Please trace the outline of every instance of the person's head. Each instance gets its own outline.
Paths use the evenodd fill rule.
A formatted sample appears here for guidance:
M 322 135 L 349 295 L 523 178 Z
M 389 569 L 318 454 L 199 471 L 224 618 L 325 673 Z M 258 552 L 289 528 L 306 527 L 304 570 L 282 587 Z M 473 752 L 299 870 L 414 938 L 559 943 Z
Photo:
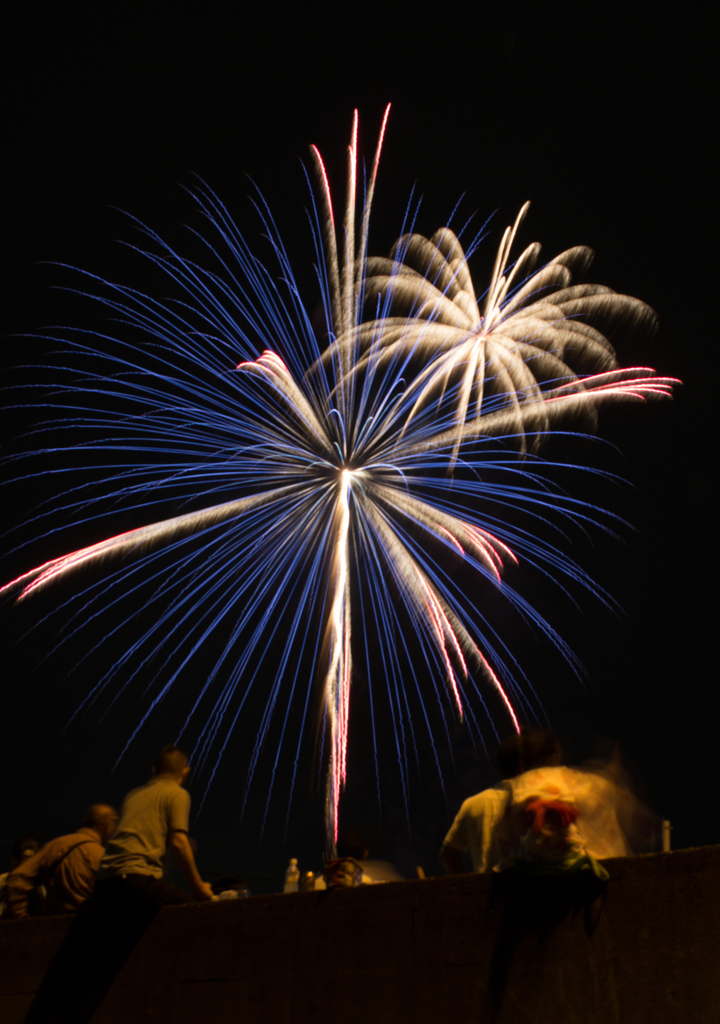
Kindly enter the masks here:
M 17 838 L 14 843 L 11 852 L 11 866 L 15 868 L 37 852 L 42 845 L 37 837 L 31 834 L 24 834 Z
M 523 728 L 520 735 L 521 747 L 522 772 L 526 772 L 536 768 L 559 765 L 561 757 L 561 746 L 556 737 L 551 732 L 527 728 Z
M 507 737 L 502 742 L 496 753 L 496 763 L 501 775 L 502 779 L 511 779 L 522 773 L 521 735 L 516 732 Z
M 173 744 L 168 744 L 161 749 L 153 768 L 153 773 L 158 776 L 169 777 L 182 784 L 190 772 L 189 757 L 186 751 L 180 747 Z
M 536 768 L 556 765 L 560 763 L 561 749 L 558 740 L 549 732 L 524 727 L 519 734 L 515 733 L 505 739 L 498 750 L 496 757 L 496 761 L 502 777 L 510 779 Z
M 365 860 L 369 854 L 365 844 L 365 839 L 362 833 L 356 830 L 346 830 L 339 834 L 336 845 L 337 854 L 339 858 L 352 858 L 356 860 Z
M 99 804 L 94 804 L 88 810 L 83 825 L 92 828 L 98 832 L 102 844 L 105 845 L 115 830 L 118 820 L 118 814 L 115 808 L 109 805 Z

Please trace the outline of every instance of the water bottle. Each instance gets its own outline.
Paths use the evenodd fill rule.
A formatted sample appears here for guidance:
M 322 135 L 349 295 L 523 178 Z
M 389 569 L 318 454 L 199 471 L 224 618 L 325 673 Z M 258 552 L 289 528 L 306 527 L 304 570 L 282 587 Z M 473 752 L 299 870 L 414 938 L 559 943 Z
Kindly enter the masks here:
M 299 888 L 300 872 L 298 868 L 298 862 L 296 858 L 291 858 L 285 874 L 285 879 L 283 893 L 289 893 L 298 892 Z

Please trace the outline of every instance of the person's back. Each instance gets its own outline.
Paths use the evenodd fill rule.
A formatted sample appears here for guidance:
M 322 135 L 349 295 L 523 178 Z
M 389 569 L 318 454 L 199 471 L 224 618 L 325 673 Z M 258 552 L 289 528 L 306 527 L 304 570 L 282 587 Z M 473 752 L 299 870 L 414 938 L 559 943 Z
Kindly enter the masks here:
M 97 878 L 102 879 L 127 874 L 141 874 L 161 878 L 163 874 L 163 863 L 169 834 L 175 831 L 187 832 L 189 823 L 190 796 L 175 779 L 162 775 L 155 775 L 144 785 L 133 790 L 124 799 L 118 826 L 108 845 L 101 863 Z
M 146 784 L 131 791 L 123 801 L 119 823 L 99 868 L 97 894 L 104 900 L 139 900 L 142 906 L 152 906 L 156 910 L 165 905 L 188 902 L 190 898 L 184 891 L 163 879 L 163 860 L 167 850 L 171 850 L 181 871 L 192 888 L 195 898 L 206 900 L 213 898 L 212 889 L 199 876 L 188 836 L 190 797 L 184 786 L 190 771 L 188 753 L 171 743 L 162 749 L 153 768 L 153 775 Z
M 465 872 L 464 856 L 469 854 L 473 870 L 479 872 L 490 871 L 499 859 L 500 853 L 496 839 L 496 831 L 505 813 L 509 793 L 504 783 L 473 795 L 464 801 L 444 841 L 440 854 L 440 861 L 447 872 L 453 874 Z M 557 744 L 551 737 L 531 731 L 525 731 L 521 734 L 513 734 L 504 740 L 497 751 L 496 760 L 503 779 L 510 779 L 538 761 L 545 762 L 557 756 Z
M 490 870 L 500 857 L 495 840 L 495 828 L 504 815 L 508 795 L 505 789 L 498 787 L 485 790 L 472 796 L 464 801 L 445 839 L 441 856 L 441 861 L 451 873 L 459 873 L 451 852 L 456 851 L 460 854 L 467 853 L 471 859 L 473 871 L 482 872 Z
M 209 900 L 214 898 L 211 888 L 199 876 L 187 833 L 191 797 L 182 787 L 190 771 L 187 753 L 174 745 L 168 745 L 161 750 L 148 783 L 130 792 L 123 803 L 119 823 L 101 863 L 93 896 L 83 906 L 41 985 L 26 1020 L 26 1024 L 52 1024 L 67 1020 L 77 1024 L 88 1023 L 131 952 L 162 907 L 190 902 L 193 896 L 164 879 L 162 860 L 167 848 L 171 850 L 196 899 Z
M 506 814 L 496 833 L 501 856 L 498 868 L 515 867 L 538 871 L 591 869 L 600 874 L 604 873 L 592 863 L 598 859 L 626 855 L 629 850 L 615 813 L 612 788 L 605 778 L 593 773 L 564 766 L 544 766 L 526 772 L 503 784 L 509 795 Z
M 50 914 L 75 913 L 92 894 L 99 865 L 104 853 L 104 844 L 112 833 L 117 821 L 117 812 L 111 806 L 98 804 L 90 807 L 83 826 L 76 832 L 53 839 L 16 867 L 6 879 L 5 896 L 10 916 L 18 920 L 30 916 L 32 893 L 42 886 L 46 893 L 45 902 L 42 912 Z

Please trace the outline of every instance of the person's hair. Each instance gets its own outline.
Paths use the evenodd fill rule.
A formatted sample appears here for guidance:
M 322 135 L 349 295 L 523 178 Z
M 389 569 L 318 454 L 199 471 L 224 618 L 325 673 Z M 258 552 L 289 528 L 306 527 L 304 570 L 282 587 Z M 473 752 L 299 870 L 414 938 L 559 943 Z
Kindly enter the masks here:
M 524 727 L 519 734 L 514 734 L 504 740 L 497 753 L 496 762 L 503 778 L 511 778 L 533 769 L 559 763 L 561 752 L 560 743 L 551 732 Z
M 11 856 L 14 863 L 19 863 L 24 859 L 27 852 L 31 850 L 33 854 L 39 850 L 41 846 L 40 840 L 34 834 L 23 834 L 16 839 L 12 847 Z
M 155 763 L 155 772 L 158 774 L 168 774 L 179 776 L 189 764 L 189 756 L 185 750 L 180 747 L 173 744 L 168 744 L 161 749 Z
M 361 860 L 365 858 L 367 852 L 365 843 L 365 839 L 362 833 L 356 830 L 346 830 L 339 835 L 337 841 L 336 846 L 338 857 L 342 858 L 349 857 L 357 860 Z
M 89 807 L 82 826 L 94 828 L 102 832 L 103 830 L 111 820 L 117 821 L 117 813 L 115 809 L 109 805 L 103 804 L 94 804 Z
M 560 743 L 554 735 L 548 731 L 544 731 L 529 728 L 521 730 L 521 756 L 523 772 L 542 767 L 559 763 L 561 752 Z
M 513 778 L 522 772 L 521 743 L 521 735 L 514 733 L 504 739 L 496 752 L 496 763 L 502 778 L 507 779 Z

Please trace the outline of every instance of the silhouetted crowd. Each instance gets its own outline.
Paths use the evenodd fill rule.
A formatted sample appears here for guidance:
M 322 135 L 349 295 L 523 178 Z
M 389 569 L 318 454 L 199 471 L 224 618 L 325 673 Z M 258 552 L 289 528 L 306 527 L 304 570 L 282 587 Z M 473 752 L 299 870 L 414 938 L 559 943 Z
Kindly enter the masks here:
M 525 730 L 506 739 L 497 752 L 497 763 L 503 782 L 464 801 L 441 848 L 440 860 L 448 874 L 465 872 L 467 856 L 475 872 L 514 870 L 529 874 L 571 874 L 588 870 L 603 881 L 609 876 L 600 861 L 654 848 L 659 834 L 658 821 L 632 794 L 616 757 L 580 768 L 562 766 L 560 743 L 548 732 Z
M 242 880 L 226 877 L 211 886 L 198 874 L 189 827 L 190 797 L 184 785 L 190 772 L 188 754 L 173 744 L 161 749 L 149 781 L 127 794 L 119 814 L 106 803 L 91 806 L 80 829 L 41 845 L 33 835 L 21 835 L 12 848 L 10 871 L 0 877 L 0 908 L 3 918 L 19 919 L 46 914 L 76 914 L 76 919 L 39 990 L 26 1021 L 89 1020 L 145 930 L 163 906 L 246 894 Z M 502 742 L 496 760 L 502 781 L 464 801 L 443 842 L 439 860 L 448 873 L 492 871 L 561 876 L 587 872 L 602 880 L 608 878 L 602 860 L 653 847 L 656 819 L 635 799 L 612 758 L 601 764 L 572 769 L 561 764 L 560 745 L 550 733 L 525 729 Z M 285 889 L 356 887 L 401 879 L 392 864 L 369 860 L 363 834 L 349 830 L 338 838 L 336 856 L 326 864 L 323 877 L 309 885 L 300 884 L 296 861 L 291 861 Z M 190 893 L 168 879 L 168 854 L 188 884 Z
M 504 740 L 496 755 L 501 781 L 464 801 L 443 843 L 439 859 L 448 873 L 513 869 L 546 873 L 590 870 L 602 878 L 605 873 L 599 861 L 653 848 L 658 821 L 632 794 L 612 760 L 583 768 L 562 767 L 560 745 L 550 733 L 527 729 Z M 131 896 L 157 907 L 192 899 L 211 900 L 218 892 L 247 894 L 245 882 L 232 876 L 217 880 L 212 886 L 202 880 L 195 864 L 193 840 L 188 837 L 190 797 L 184 785 L 190 771 L 187 753 L 170 744 L 159 753 L 150 781 L 127 795 L 120 814 L 108 804 L 91 805 L 80 829 L 42 845 L 34 835 L 21 835 L 12 846 L 10 870 L 0 876 L 0 912 L 3 919 L 76 912 L 95 890 L 96 901 L 121 900 Z M 350 830 L 339 835 L 336 857 L 325 866 L 324 878 L 315 884 L 315 888 L 347 887 L 401 879 L 400 874 L 387 862 L 370 861 L 362 833 Z M 189 884 L 192 896 L 168 879 L 169 856 Z

